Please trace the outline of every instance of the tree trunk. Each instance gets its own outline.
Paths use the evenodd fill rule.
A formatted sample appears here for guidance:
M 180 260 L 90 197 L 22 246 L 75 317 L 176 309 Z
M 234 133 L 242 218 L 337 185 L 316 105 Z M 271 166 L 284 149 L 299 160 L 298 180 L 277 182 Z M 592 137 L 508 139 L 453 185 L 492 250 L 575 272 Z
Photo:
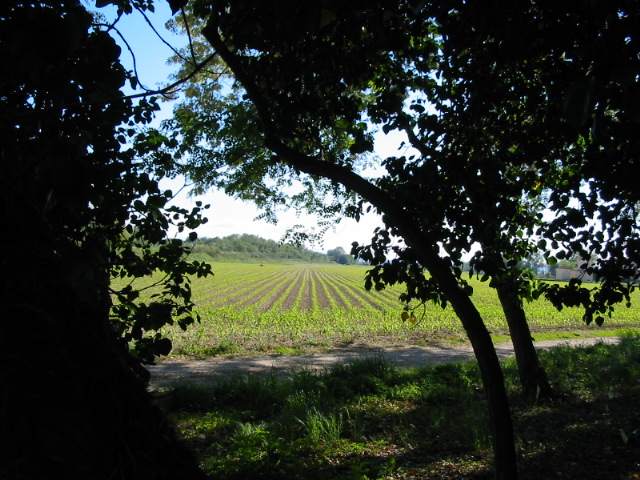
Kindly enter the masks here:
M 515 353 L 519 376 L 524 396 L 530 400 L 549 398 L 553 396 L 553 392 L 544 369 L 540 364 L 521 301 L 517 294 L 516 286 L 509 280 L 499 281 L 496 289 L 508 326 Z
M 478 311 L 467 294 L 462 291 L 452 274 L 435 269 L 431 273 L 441 285 L 464 327 L 473 349 L 481 374 L 483 384 L 487 397 L 493 443 L 495 471 L 495 478 L 501 480 L 512 480 L 517 478 L 517 462 L 510 409 L 505 387 L 503 374 L 499 362 L 491 337 Z
M 0 454 L 0 478 L 23 479 L 48 478 L 134 479 L 205 478 L 192 455 L 178 441 L 160 410 L 152 404 L 144 385 L 128 366 L 126 353 L 115 337 L 108 316 L 108 299 L 105 288 L 106 271 L 93 261 L 47 252 L 47 245 L 30 242 L 27 257 L 17 254 L 15 247 L 3 252 L 2 264 L 13 276 L 3 275 L 0 296 L 5 311 L 0 334 L 0 386 L 0 428 L 4 446 Z

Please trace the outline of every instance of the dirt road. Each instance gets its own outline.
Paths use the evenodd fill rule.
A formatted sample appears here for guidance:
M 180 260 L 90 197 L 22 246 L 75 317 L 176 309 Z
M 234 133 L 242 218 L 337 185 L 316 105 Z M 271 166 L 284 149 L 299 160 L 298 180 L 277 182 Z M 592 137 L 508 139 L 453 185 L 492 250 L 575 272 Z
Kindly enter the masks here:
M 363 345 L 337 349 L 328 352 L 296 356 L 285 356 L 271 355 L 230 358 L 214 358 L 203 360 L 167 360 L 148 367 L 151 373 L 151 384 L 157 386 L 162 386 L 185 382 L 198 382 L 205 383 L 225 375 L 269 373 L 283 374 L 287 372 L 305 369 L 319 371 L 338 364 L 365 358 L 381 358 L 399 367 L 416 367 L 469 360 L 473 359 L 473 353 L 470 347 L 397 346 L 393 347 L 373 347 Z M 619 339 L 615 337 L 604 337 L 600 338 L 584 338 L 573 340 L 555 340 L 535 342 L 537 349 L 546 349 L 558 346 L 587 346 L 600 342 L 608 344 L 618 343 Z M 509 343 L 495 346 L 500 358 L 513 356 L 513 346 Z

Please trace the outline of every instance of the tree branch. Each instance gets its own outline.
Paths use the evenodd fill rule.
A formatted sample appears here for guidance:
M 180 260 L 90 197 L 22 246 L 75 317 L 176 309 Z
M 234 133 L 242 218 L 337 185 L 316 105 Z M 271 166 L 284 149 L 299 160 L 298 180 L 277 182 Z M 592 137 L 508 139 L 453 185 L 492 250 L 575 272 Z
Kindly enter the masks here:
M 134 74 L 137 82 L 144 91 L 148 92 L 152 91 L 143 85 L 141 81 L 137 69 L 137 62 L 135 54 L 132 48 L 122 33 L 115 26 L 115 22 L 111 24 L 98 23 L 94 24 L 98 27 L 107 27 L 107 32 L 113 30 L 120 38 L 131 55 Z
M 413 148 L 419 151 L 423 157 L 429 157 L 429 151 L 425 145 L 417 136 L 413 130 L 408 117 L 406 113 L 401 111 L 397 113 L 397 122 L 400 127 L 404 130 Z
M 210 19 L 203 31 L 204 35 L 243 86 L 254 105 L 263 124 L 266 146 L 278 155 L 279 159 L 290 166 L 310 175 L 320 176 L 341 184 L 355 192 L 370 203 L 390 220 L 408 242 L 419 248 L 421 263 L 433 273 L 437 272 L 442 276 L 448 268 L 437 253 L 437 243 L 429 233 L 415 228 L 415 223 L 390 194 L 359 175 L 351 169 L 342 165 L 317 159 L 296 150 L 285 144 L 270 126 L 267 102 L 253 79 L 245 70 L 239 58 L 229 50 L 223 41 L 214 22 Z
M 197 63 L 197 59 L 195 53 L 192 36 L 190 30 L 186 14 L 184 10 L 184 8 L 180 8 L 182 18 L 185 26 L 185 30 L 187 34 L 189 47 L 190 49 L 192 59 L 192 63 L 195 65 Z
M 278 135 L 274 133 L 268 122 L 269 115 L 266 101 L 252 78 L 246 74 L 240 60 L 227 48 L 217 31 L 216 27 L 209 22 L 203 31 L 203 33 L 243 86 L 254 104 L 262 121 L 265 134 L 265 144 L 283 160 L 291 166 L 310 175 L 327 177 L 331 180 L 342 184 L 353 190 L 377 207 L 391 203 L 393 199 L 385 192 L 347 167 L 335 163 L 318 160 L 291 148 L 281 141 Z
M 172 94 L 176 88 L 185 83 L 206 67 L 206 65 L 217 55 L 216 51 L 202 61 L 195 65 L 194 69 L 186 76 L 158 90 L 148 90 L 142 93 L 124 96 L 124 98 L 134 99 L 158 94 L 163 96 Z M 225 72 L 217 72 L 219 76 Z
M 161 34 L 159 33 L 150 20 L 141 8 L 135 5 L 136 10 L 141 14 L 145 21 L 149 26 L 156 36 L 181 59 L 187 63 L 187 60 L 176 48 L 163 38 Z

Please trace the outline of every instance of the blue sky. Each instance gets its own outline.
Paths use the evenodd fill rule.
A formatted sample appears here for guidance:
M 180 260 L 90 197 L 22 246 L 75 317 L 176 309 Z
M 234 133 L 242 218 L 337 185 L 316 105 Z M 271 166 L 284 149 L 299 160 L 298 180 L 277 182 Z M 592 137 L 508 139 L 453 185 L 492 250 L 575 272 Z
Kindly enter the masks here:
M 248 233 L 275 240 L 279 240 L 287 229 L 297 224 L 313 227 L 317 221 L 311 216 L 297 217 L 294 211 L 282 211 L 277 226 L 255 219 L 260 211 L 250 202 L 233 199 L 219 191 L 210 191 L 205 196 L 190 197 L 186 188 L 176 199 L 176 203 L 189 208 L 197 199 L 212 205 L 207 214 L 209 222 L 197 230 L 200 237 L 224 236 L 236 233 Z M 148 88 L 162 87 L 168 83 L 173 69 L 165 60 L 171 55 L 171 50 L 159 40 L 139 13 L 135 12 L 120 19 L 117 26 L 135 53 L 137 68 L 140 80 Z M 368 243 L 374 228 L 382 225 L 378 215 L 368 214 L 358 223 L 350 219 L 345 219 L 325 234 L 322 246 L 313 246 L 314 250 L 324 250 L 338 246 L 342 246 L 348 251 L 352 242 Z M 171 14 L 166 2 L 160 1 L 156 3 L 156 12 L 146 14 L 156 28 L 168 42 L 177 47 L 185 45 L 187 40 L 169 32 L 163 27 Z M 401 140 L 398 135 L 386 135 L 381 134 L 376 137 L 376 153 L 383 157 L 394 153 Z M 131 56 L 122 41 L 115 37 L 122 48 L 121 62 L 128 68 L 132 69 Z M 184 179 L 163 181 L 163 188 L 170 188 L 175 191 L 183 185 Z M 171 115 L 172 107 L 171 103 L 163 103 L 157 122 Z M 103 13 L 113 16 L 114 10 L 101 9 Z

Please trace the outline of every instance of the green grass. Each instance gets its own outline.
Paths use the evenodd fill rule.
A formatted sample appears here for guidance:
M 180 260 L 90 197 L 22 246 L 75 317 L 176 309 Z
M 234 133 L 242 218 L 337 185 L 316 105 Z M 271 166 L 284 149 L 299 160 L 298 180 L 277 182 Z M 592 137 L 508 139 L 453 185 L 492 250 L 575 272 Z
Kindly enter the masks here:
M 166 330 L 174 345 L 173 355 L 199 356 L 275 352 L 279 349 L 292 349 L 299 352 L 357 342 L 388 344 L 426 343 L 436 341 L 454 343 L 464 339 L 464 332 L 453 310 L 433 305 L 416 311 L 419 321 L 417 325 L 409 325 L 401 320 L 402 305 L 397 298 L 403 287 L 398 286 L 379 292 L 368 292 L 363 287 L 366 267 L 331 264 L 273 264 L 215 263 L 215 277 L 193 280 L 193 295 L 203 321 L 183 332 L 177 328 Z M 640 326 L 640 293 L 634 292 L 632 309 L 620 304 L 611 320 L 607 319 L 602 329 L 595 326 L 586 327 L 582 321 L 582 311 L 577 308 L 568 308 L 558 311 L 543 298 L 525 306 L 530 325 L 537 339 L 556 338 L 572 334 L 597 336 L 610 330 Z M 505 340 L 508 333 L 497 296 L 487 283 L 471 280 L 474 291 L 473 300 L 495 338 Z
M 587 327 L 585 324 L 582 328 L 568 329 L 558 329 L 540 330 L 534 331 L 533 337 L 535 341 L 558 340 L 572 340 L 584 338 L 603 337 L 617 337 L 634 334 L 640 334 L 640 328 L 636 327 L 611 328 L 601 327 Z M 495 344 L 506 343 L 511 341 L 509 335 L 505 334 L 493 334 L 492 337 Z
M 170 415 L 182 437 L 196 453 L 204 470 L 216 479 L 337 479 L 490 478 L 491 452 L 484 397 L 476 365 L 472 363 L 439 366 L 430 368 L 399 370 L 382 361 L 374 359 L 336 367 L 319 375 L 301 371 L 288 378 L 269 376 L 247 376 L 231 378 L 209 386 L 186 386 L 176 389 L 175 411 Z M 631 478 L 640 471 L 640 412 L 637 407 L 640 396 L 640 336 L 626 336 L 619 346 L 598 345 L 581 349 L 560 348 L 540 353 L 554 387 L 564 395 L 558 401 L 532 406 L 522 403 L 517 395 L 517 370 L 512 360 L 504 364 L 507 386 L 511 396 L 522 479 L 554 478 Z

